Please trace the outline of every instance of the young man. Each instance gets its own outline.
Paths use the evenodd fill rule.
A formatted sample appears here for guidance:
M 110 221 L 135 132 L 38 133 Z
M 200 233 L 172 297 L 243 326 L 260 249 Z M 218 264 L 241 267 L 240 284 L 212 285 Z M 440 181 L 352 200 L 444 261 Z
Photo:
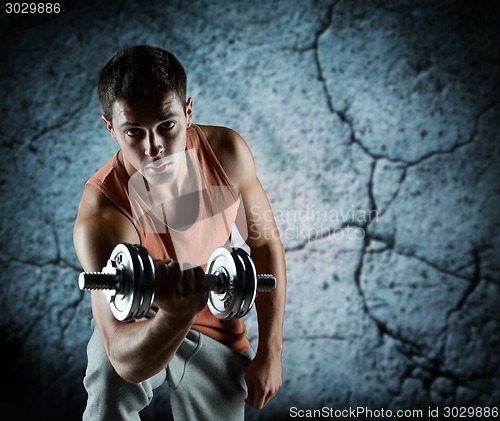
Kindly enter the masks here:
M 150 403 L 155 389 L 168 377 L 172 410 L 175 420 L 243 420 L 245 403 L 260 410 L 275 396 L 282 384 L 282 335 L 286 289 L 286 275 L 284 251 L 267 197 L 258 179 L 252 154 L 244 140 L 235 132 L 227 128 L 193 124 L 193 100 L 186 98 L 186 75 L 181 63 L 169 52 L 159 48 L 141 45 L 120 49 L 101 70 L 98 89 L 104 122 L 111 136 L 120 145 L 117 154 L 88 181 L 84 190 L 74 228 L 74 245 L 84 271 L 99 271 L 105 264 L 115 246 L 120 243 L 140 244 L 146 247 L 154 259 L 156 272 L 155 317 L 126 323 L 115 320 L 104 293 L 92 291 L 93 333 L 88 345 L 88 364 L 84 383 L 89 396 L 83 419 L 88 420 L 139 420 L 139 412 Z M 258 273 L 272 273 L 278 280 L 274 292 L 257 295 L 256 305 L 259 336 L 257 353 L 252 351 L 242 319 L 222 321 L 211 314 L 207 306 L 208 290 L 203 268 L 211 252 L 217 247 L 230 245 L 235 224 L 240 232 L 249 234 L 246 240 Z

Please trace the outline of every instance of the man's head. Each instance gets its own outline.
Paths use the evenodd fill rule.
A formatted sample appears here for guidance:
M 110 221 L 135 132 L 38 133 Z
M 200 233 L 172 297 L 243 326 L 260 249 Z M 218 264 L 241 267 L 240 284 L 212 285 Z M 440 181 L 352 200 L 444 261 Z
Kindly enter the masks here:
M 175 94 L 182 104 L 186 104 L 187 77 L 183 66 L 173 54 L 161 48 L 145 45 L 137 45 L 123 48 L 116 52 L 113 56 L 105 65 L 99 74 L 98 91 L 99 100 L 105 116 L 112 122 L 112 106 L 118 100 L 141 100 L 155 95 L 159 93 L 166 93 Z
M 101 71 L 99 81 L 99 97 L 104 113 L 102 118 L 113 139 L 119 144 L 122 162 L 129 176 L 138 171 L 152 184 L 159 184 L 178 179 L 179 172 L 183 168 L 184 152 L 186 147 L 187 131 L 192 122 L 192 99 L 186 100 L 186 76 L 183 66 L 171 53 L 159 48 L 141 45 L 121 49 L 111 58 Z

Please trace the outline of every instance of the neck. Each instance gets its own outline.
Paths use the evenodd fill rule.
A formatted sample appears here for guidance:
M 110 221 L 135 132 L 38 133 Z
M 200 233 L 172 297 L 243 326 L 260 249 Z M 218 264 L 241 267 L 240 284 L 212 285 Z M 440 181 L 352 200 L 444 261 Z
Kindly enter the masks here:
M 198 173 L 195 168 L 190 156 L 189 151 L 182 152 L 182 159 L 180 159 L 179 166 L 174 178 L 170 181 L 157 185 L 149 184 L 149 189 L 154 198 L 154 204 L 157 205 L 169 203 L 173 203 L 174 200 L 198 190 L 199 181 L 198 180 Z

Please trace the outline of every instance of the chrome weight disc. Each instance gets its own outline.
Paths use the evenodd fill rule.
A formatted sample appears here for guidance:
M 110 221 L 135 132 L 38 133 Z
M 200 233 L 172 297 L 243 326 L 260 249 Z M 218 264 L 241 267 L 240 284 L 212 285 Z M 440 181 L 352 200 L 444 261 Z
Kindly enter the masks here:
M 139 307 L 136 314 L 132 315 L 134 319 L 140 319 L 147 316 L 154 300 L 155 286 L 155 269 L 153 260 L 147 249 L 139 245 L 135 245 L 134 247 L 141 262 L 143 269 L 142 280 L 142 284 Z
M 231 253 L 236 264 L 238 276 L 238 283 L 241 283 L 241 289 L 242 299 L 239 308 L 235 317 L 240 318 L 244 317 L 252 308 L 257 294 L 257 277 L 255 267 L 247 252 L 239 248 L 235 248 L 232 253 Z
M 137 256 L 134 246 L 126 243 L 121 243 L 115 247 L 111 255 L 109 264 L 112 263 L 116 270 L 122 272 L 122 279 L 128 279 L 128 282 L 121 282 L 124 286 L 123 290 L 119 290 L 114 294 L 109 294 L 108 299 L 112 313 L 117 320 L 122 321 L 127 321 L 132 320 L 140 307 L 142 292 L 142 279 L 143 267 L 142 262 Z
M 216 249 L 209 258 L 206 267 L 206 274 L 210 275 L 214 275 L 221 272 L 226 279 L 226 286 L 223 293 L 217 293 L 210 290 L 208 301 L 208 306 L 213 315 L 217 318 L 223 320 L 230 320 L 236 316 L 239 305 L 238 303 L 241 299 L 238 292 L 239 288 L 236 281 L 237 277 L 237 272 L 234 260 L 228 249 L 220 247 Z

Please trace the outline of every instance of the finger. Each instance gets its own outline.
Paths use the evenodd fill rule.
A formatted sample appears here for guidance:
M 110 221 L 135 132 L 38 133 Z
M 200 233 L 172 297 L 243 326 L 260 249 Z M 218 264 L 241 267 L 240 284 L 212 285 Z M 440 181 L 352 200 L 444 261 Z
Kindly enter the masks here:
M 159 260 L 154 260 L 153 265 L 154 263 L 155 276 L 157 283 L 164 285 L 167 282 L 169 274 L 169 264 L 173 261 L 170 259 L 157 259 Z
M 254 393 L 254 407 L 258 409 L 262 409 L 264 407 L 265 403 L 265 399 L 266 395 L 264 394 L 262 389 L 258 388 L 257 389 Z
M 263 390 L 263 398 L 262 402 L 259 407 L 259 409 L 261 409 L 265 407 L 276 395 L 279 389 L 280 388 L 275 388 L 277 389 L 270 389 L 266 392 L 267 391 Z
M 189 269 L 183 271 L 182 272 L 183 280 L 182 278 L 183 294 L 185 296 L 192 295 L 196 290 L 195 279 L 193 270 Z
M 171 297 L 178 297 L 182 296 L 182 274 L 180 270 L 179 264 L 176 262 L 172 262 L 168 264 L 167 279 L 167 288 Z
M 202 293 L 207 296 L 206 297 L 208 301 L 208 294 L 209 292 L 208 285 L 206 277 L 204 270 L 200 267 L 198 266 L 193 269 L 194 271 L 194 275 L 196 279 L 196 284 L 198 292 Z
M 252 407 L 257 409 L 261 409 L 264 403 L 264 397 L 265 397 L 263 389 L 256 384 L 253 384 L 248 386 L 248 397 L 246 401 L 248 405 Z
M 162 279 L 165 278 L 166 272 L 168 269 L 168 264 L 171 262 L 164 260 L 155 260 L 154 263 L 155 272 L 158 279 Z
M 254 389 L 252 384 L 247 381 L 247 397 L 245 400 L 245 402 L 248 406 L 253 407 L 254 407 Z
M 277 394 L 273 392 L 269 392 L 265 397 L 263 405 L 261 409 L 267 405 L 274 397 Z

